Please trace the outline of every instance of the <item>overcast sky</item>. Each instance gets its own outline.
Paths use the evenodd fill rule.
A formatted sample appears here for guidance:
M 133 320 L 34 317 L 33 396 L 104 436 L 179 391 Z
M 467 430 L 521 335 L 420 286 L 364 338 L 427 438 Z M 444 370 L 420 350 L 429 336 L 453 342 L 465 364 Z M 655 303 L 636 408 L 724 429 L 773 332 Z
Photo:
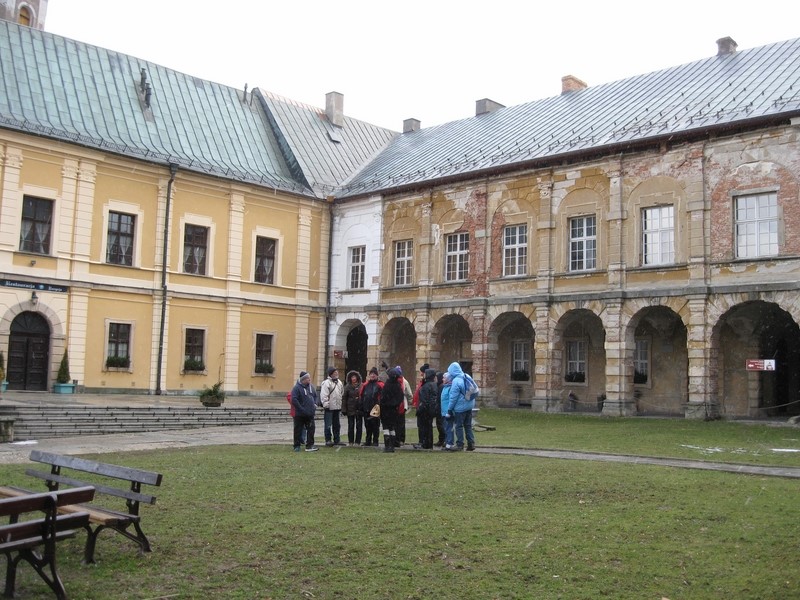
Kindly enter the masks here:
M 185 73 L 241 89 L 247 84 L 314 106 L 323 107 L 325 94 L 333 90 L 344 94 L 344 112 L 348 116 L 399 131 L 405 118 L 419 118 L 423 128 L 475 115 L 475 101 L 487 97 L 508 107 L 561 93 L 561 77 L 571 73 L 591 86 L 713 56 L 718 38 L 731 36 L 742 50 L 800 36 L 800 5 L 793 0 L 728 1 L 686 0 L 651 2 L 640 0 L 579 1 L 441 0 L 368 1 L 354 0 L 236 0 L 49 0 L 46 24 L 47 31 L 145 59 Z

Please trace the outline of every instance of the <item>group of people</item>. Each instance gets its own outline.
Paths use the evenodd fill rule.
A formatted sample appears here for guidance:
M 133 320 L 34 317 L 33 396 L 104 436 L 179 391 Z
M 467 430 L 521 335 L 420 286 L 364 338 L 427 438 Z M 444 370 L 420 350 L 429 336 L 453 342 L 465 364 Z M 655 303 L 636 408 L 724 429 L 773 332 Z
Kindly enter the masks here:
M 415 409 L 419 441 L 414 448 L 431 449 L 435 446 L 447 451 L 462 451 L 476 449 L 472 421 L 475 400 L 468 392 L 468 377 L 457 362 L 452 362 L 446 371 L 438 372 L 426 363 L 420 367 L 420 377 L 417 387 L 413 392 L 400 366 L 390 368 L 383 362 L 383 374 L 375 366 L 370 370 L 365 382 L 357 371 L 350 371 L 345 381 L 340 380 L 338 368 L 328 367 L 326 378 L 317 391 L 308 372 L 302 371 L 288 398 L 293 418 L 293 449 L 298 453 L 304 445 L 306 451 L 315 451 L 315 415 L 318 408 L 324 409 L 324 437 L 326 446 L 380 446 L 379 435 L 383 435 L 384 452 L 393 452 L 405 443 L 405 415 L 411 408 Z M 341 441 L 341 416 L 347 417 L 347 444 Z M 434 443 L 434 425 L 439 439 Z

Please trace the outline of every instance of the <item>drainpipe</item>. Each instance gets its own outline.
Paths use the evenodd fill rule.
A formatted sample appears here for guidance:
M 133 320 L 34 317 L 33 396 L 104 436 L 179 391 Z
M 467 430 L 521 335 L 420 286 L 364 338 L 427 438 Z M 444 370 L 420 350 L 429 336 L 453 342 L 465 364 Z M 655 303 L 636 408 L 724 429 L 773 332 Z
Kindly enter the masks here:
M 161 384 L 164 340 L 165 334 L 165 317 L 167 305 L 167 273 L 168 251 L 169 229 L 169 218 L 171 207 L 171 201 L 172 189 L 178 165 L 170 164 L 170 178 L 168 182 L 166 196 L 166 205 L 163 238 L 162 270 L 161 285 L 161 309 L 159 339 L 157 366 L 157 378 L 155 394 L 160 396 L 162 393 Z
M 329 335 L 332 300 L 332 257 L 334 230 L 334 215 L 333 211 L 334 205 L 334 197 L 330 195 L 327 199 L 329 203 L 329 235 L 327 281 L 327 296 L 325 316 L 325 338 L 324 343 L 325 353 L 324 357 L 325 363 L 322 367 L 324 373 L 325 369 L 329 366 L 328 360 L 330 348 L 329 343 Z

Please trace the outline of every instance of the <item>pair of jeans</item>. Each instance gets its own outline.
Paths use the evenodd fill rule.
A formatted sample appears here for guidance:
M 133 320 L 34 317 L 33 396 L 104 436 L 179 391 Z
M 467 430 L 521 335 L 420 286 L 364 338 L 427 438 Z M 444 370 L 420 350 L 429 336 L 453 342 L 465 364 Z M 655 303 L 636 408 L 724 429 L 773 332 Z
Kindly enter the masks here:
M 362 436 L 363 417 L 359 414 L 357 415 L 347 415 L 348 423 L 348 429 L 347 433 L 348 437 L 348 442 L 351 444 L 355 443 L 360 445 Z
M 294 447 L 299 449 L 304 443 L 308 449 L 314 446 L 315 421 L 313 417 L 302 417 L 295 416 L 293 419 L 293 437 Z
M 465 434 L 468 447 L 474 447 L 475 443 L 472 425 L 472 410 L 455 413 L 455 423 L 456 443 L 457 447 L 462 448 L 464 447 L 464 438 Z
M 442 423 L 445 434 L 445 446 L 450 447 L 454 446 L 454 417 L 453 419 L 443 416 L 442 419 Z
M 324 435 L 326 443 L 332 442 L 336 444 L 340 443 L 340 414 L 341 410 L 324 409 Z
M 424 414 L 420 415 L 417 411 L 417 423 L 419 442 L 420 446 L 425 449 L 431 449 L 433 446 L 433 417 Z

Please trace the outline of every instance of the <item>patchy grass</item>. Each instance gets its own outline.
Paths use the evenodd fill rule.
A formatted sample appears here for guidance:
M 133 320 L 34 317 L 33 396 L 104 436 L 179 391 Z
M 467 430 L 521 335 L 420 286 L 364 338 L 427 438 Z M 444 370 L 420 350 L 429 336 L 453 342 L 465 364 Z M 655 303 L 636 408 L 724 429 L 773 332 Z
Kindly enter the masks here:
M 387 455 L 372 449 L 346 448 L 295 453 L 287 446 L 224 446 L 101 455 L 101 460 L 165 473 L 157 506 L 143 508 L 143 524 L 155 551 L 140 558 L 130 542 L 110 531 L 100 534 L 95 568 L 79 565 L 84 534 L 59 546 L 60 569 L 71 599 L 231 598 L 236 599 L 296 598 L 511 599 L 741 599 L 796 598 L 800 583 L 800 558 L 796 507 L 800 481 L 639 465 L 596 463 L 474 453 L 402 452 Z M 51 598 L 51 594 L 26 565 L 20 567 L 19 598 Z M 22 465 L 2 465 L 0 471 L 4 483 L 31 485 Z M 605 420 L 587 419 L 586 427 L 603 427 L 617 437 L 621 425 Z M 619 446 L 587 437 L 583 449 L 608 451 Z M 540 441 L 536 428 L 527 446 L 554 446 Z M 498 433 L 513 437 L 511 430 L 498 418 Z M 488 443 L 489 432 L 478 434 L 478 443 Z M 701 441 L 700 446 L 718 445 L 714 439 Z M 490 410 L 481 419 L 489 425 Z

